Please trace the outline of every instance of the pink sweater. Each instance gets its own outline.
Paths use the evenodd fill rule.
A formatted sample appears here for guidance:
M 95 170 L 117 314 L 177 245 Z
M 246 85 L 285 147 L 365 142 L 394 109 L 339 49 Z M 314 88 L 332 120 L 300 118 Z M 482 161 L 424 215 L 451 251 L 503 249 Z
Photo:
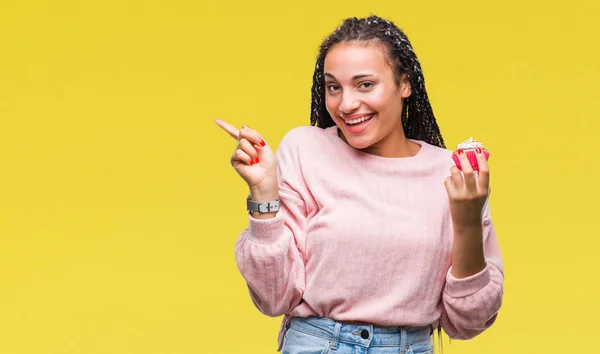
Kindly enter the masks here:
M 260 220 L 249 217 L 249 227 L 242 232 L 235 245 L 236 262 L 256 307 L 267 316 L 284 316 L 278 339 L 280 351 L 287 324 L 291 316 L 319 316 L 341 321 L 391 326 L 440 324 L 450 338 L 467 339 L 474 337 L 492 325 L 500 308 L 503 294 L 503 264 L 488 205 L 484 210 L 483 235 L 487 266 L 482 272 L 459 280 L 451 275 L 453 230 L 448 197 L 443 182 L 453 164 L 450 151 L 416 140 L 422 146 L 416 156 L 404 158 L 386 158 L 366 153 L 351 147 L 337 136 L 337 126 L 325 129 L 306 126 L 293 129 L 282 139 L 277 154 L 281 208 L 274 219 Z

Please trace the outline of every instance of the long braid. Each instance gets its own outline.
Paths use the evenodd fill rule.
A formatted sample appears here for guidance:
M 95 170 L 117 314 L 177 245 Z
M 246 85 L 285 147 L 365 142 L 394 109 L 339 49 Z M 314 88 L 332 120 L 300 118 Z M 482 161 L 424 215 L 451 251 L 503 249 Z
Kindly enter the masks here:
M 407 74 L 412 90 L 411 96 L 405 99 L 401 120 L 405 136 L 412 139 L 422 140 L 430 144 L 445 148 L 445 144 L 431 107 L 425 87 L 424 76 L 419 62 L 410 42 L 405 34 L 393 23 L 376 16 L 360 19 L 355 17 L 347 19 L 322 43 L 316 63 L 313 78 L 311 112 L 311 124 L 323 128 L 336 125 L 327 111 L 325 103 L 324 67 L 325 57 L 332 46 L 338 43 L 348 41 L 378 41 L 384 45 L 387 50 L 388 59 L 393 63 L 396 83 L 399 84 L 403 74 Z

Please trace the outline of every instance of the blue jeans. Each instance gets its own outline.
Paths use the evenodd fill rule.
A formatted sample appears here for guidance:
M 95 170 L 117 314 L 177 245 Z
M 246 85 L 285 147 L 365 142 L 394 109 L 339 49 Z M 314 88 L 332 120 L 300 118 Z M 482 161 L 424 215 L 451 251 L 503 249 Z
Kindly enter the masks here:
M 316 317 L 303 318 L 293 317 L 286 331 L 283 342 L 282 354 L 326 354 L 330 353 L 343 354 L 429 354 L 433 353 L 432 326 L 416 327 L 395 326 L 389 327 L 343 323 L 326 318 Z

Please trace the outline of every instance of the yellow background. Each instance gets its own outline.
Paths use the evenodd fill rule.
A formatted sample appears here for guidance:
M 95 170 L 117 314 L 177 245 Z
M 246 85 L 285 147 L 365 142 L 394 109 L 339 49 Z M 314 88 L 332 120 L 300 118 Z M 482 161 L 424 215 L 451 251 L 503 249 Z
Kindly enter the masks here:
M 318 44 L 346 17 L 376 14 L 393 20 L 407 32 L 421 61 L 434 110 L 449 148 L 472 135 L 491 150 L 492 211 L 506 267 L 505 299 L 498 321 L 492 328 L 472 341 L 444 343 L 445 353 L 599 353 L 598 237 L 598 95 L 600 53 L 597 44 L 599 9 L 598 1 L 435 1 L 182 1 L 2 1 L 0 8 L 0 354 L 103 353 L 275 353 L 280 318 L 267 318 L 254 308 L 234 261 L 234 241 L 247 223 L 244 202 L 247 190 L 227 161 L 236 144 L 212 122 L 219 117 L 237 126 L 245 123 L 261 132 L 275 146 L 292 127 L 308 124 L 312 73 Z

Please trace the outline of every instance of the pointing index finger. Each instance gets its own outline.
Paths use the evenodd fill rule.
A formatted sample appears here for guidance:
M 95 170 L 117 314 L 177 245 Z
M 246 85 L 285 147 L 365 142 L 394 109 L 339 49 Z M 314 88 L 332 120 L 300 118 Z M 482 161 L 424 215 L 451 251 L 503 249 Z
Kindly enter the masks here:
M 216 118 L 215 122 L 217 125 L 227 132 L 230 136 L 236 140 L 239 140 L 239 130 L 227 123 L 222 120 Z

